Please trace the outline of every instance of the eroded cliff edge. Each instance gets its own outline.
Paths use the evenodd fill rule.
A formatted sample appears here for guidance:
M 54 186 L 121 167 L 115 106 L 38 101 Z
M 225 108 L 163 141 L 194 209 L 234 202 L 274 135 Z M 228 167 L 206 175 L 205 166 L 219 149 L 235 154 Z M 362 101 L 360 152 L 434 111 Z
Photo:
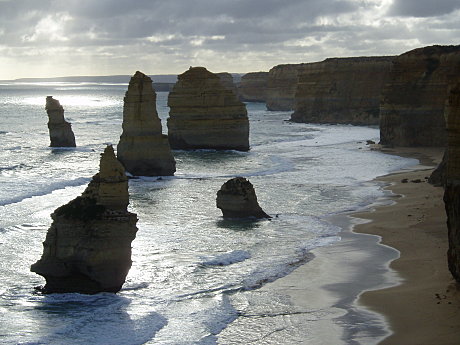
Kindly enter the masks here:
M 446 95 L 448 91 L 448 86 L 454 81 L 460 70 L 460 46 L 430 46 L 409 51 L 395 58 L 389 81 L 383 91 L 380 113 L 380 137 L 382 145 L 393 146 L 443 146 L 447 144 L 446 126 L 444 116 Z
M 251 72 L 242 76 L 241 81 L 237 89 L 238 95 L 241 101 L 250 102 L 266 102 L 267 96 L 267 92 L 268 72 Z
M 330 58 L 320 62 L 306 64 L 302 65 L 299 71 L 298 81 L 295 95 L 294 112 L 291 116 L 291 120 L 295 122 L 316 123 L 332 123 L 362 125 L 379 125 L 380 101 L 382 90 L 390 75 L 390 71 L 394 57 L 379 57 Z
M 447 216 L 448 236 L 449 241 L 448 258 L 448 266 L 450 271 L 455 279 L 460 283 L 460 83 L 451 89 L 447 105 L 446 114 L 448 138 L 447 157 L 447 169 L 444 199 Z
M 94 176 L 81 196 L 58 208 L 51 215 L 53 221 L 47 233 L 43 246 L 43 253 L 41 259 L 31 266 L 31 271 L 43 276 L 47 281 L 42 291 L 46 293 L 59 293 L 74 292 L 91 294 L 101 292 L 116 292 L 121 289 L 132 263 L 131 258 L 131 243 L 134 239 L 137 231 L 137 215 L 126 210 L 129 202 L 128 187 L 128 182 L 123 165 L 116 159 L 112 146 L 108 146 L 100 158 L 100 171 Z

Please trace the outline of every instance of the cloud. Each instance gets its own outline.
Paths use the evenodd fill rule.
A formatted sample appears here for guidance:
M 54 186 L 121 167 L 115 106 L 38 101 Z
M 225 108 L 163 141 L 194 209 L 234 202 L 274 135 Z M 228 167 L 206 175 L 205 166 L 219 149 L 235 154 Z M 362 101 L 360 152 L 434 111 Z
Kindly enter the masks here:
M 147 73 L 179 73 L 191 65 L 204 65 L 215 71 L 241 72 L 267 70 L 276 64 L 317 61 L 332 56 L 381 55 L 398 54 L 421 45 L 458 43 L 460 11 L 455 11 L 457 1 L 438 1 L 436 6 L 425 0 L 167 0 L 97 0 L 28 0 L 8 1 L 0 0 L 0 48 L 3 55 L 0 67 L 0 79 L 15 70 L 14 66 L 23 73 L 31 73 L 41 67 L 41 73 L 47 69 L 54 74 L 99 74 L 104 73 L 131 74 L 131 70 L 142 69 Z M 36 69 L 26 68 L 31 63 Z
M 457 9 L 460 9 L 460 2 L 457 0 L 439 0 L 435 1 L 431 0 L 394 0 L 393 4 L 389 10 L 390 15 L 402 16 L 423 17 L 433 17 L 451 13 L 452 12 Z

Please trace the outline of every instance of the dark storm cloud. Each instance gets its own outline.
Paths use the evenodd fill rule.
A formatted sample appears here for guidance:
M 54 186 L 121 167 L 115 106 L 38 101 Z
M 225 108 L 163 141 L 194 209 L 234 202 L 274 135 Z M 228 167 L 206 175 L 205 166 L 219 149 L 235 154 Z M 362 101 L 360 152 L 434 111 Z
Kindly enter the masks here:
M 450 13 L 457 9 L 460 9 L 460 1 L 458 0 L 394 0 L 393 4 L 389 11 L 390 15 L 408 16 L 417 17 L 433 17 Z

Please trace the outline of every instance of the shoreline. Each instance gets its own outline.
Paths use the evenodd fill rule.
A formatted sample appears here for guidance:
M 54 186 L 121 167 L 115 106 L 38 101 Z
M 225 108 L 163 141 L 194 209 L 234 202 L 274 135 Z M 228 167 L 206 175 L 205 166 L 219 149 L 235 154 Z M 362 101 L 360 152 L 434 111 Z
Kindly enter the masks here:
M 353 213 L 350 217 L 369 220 L 364 224 L 359 224 L 352 228 L 354 232 L 376 235 L 381 238 L 381 244 L 392 247 L 399 251 L 399 257 L 391 262 L 389 267 L 401 277 L 402 281 L 395 286 L 364 292 L 358 297 L 357 305 L 368 308 L 385 316 L 389 324 L 391 334 L 380 342 L 381 345 L 403 344 L 430 345 L 434 344 L 441 345 L 460 344 L 460 285 L 455 282 L 448 270 L 446 253 L 448 247 L 447 230 L 442 187 L 435 187 L 427 183 L 426 179 L 435 167 L 432 163 L 437 163 L 441 160 L 443 151 L 430 148 L 398 148 L 382 152 L 420 159 L 420 164 L 412 169 L 391 174 L 376 179 L 386 184 L 384 189 L 392 193 L 393 204 L 378 206 L 369 212 Z M 408 183 L 403 183 L 402 179 L 407 179 Z M 412 181 L 422 180 L 419 184 Z
M 330 218 L 330 222 L 341 227 L 341 241 L 312 251 L 314 257 L 313 262 L 301 266 L 286 276 L 264 286 L 261 290 L 286 296 L 295 307 L 304 310 L 323 310 L 325 317 L 316 321 L 315 328 L 308 331 L 322 341 L 316 344 L 417 345 L 460 345 L 460 289 L 451 276 L 447 266 L 447 230 L 442 187 L 435 187 L 427 183 L 425 177 L 429 176 L 442 158 L 443 148 L 400 148 L 394 149 L 380 149 L 383 153 L 418 159 L 419 164 L 404 170 L 376 178 L 373 182 L 381 185 L 386 194 L 363 211 L 337 215 Z M 290 315 L 291 323 L 295 321 L 295 315 Z M 418 179 L 423 182 L 417 183 L 410 181 Z M 400 182 L 407 177 L 408 183 Z M 311 343 L 305 338 L 304 344 Z

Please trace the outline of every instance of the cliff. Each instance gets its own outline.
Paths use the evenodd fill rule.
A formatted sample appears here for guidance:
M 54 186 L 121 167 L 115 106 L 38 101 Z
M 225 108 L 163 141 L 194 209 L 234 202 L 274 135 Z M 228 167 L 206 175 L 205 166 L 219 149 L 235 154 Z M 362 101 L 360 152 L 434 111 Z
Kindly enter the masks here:
M 221 189 L 217 192 L 216 205 L 222 212 L 224 218 L 270 218 L 270 216 L 265 213 L 259 205 L 257 199 L 253 185 L 246 179 L 242 177 L 237 177 L 227 181 L 227 182 L 222 185 Z
M 233 91 L 224 86 L 217 75 L 208 71 L 203 67 L 191 67 L 189 70 L 178 76 L 178 80 L 168 98 L 168 105 L 170 109 L 168 121 L 168 135 L 170 144 L 173 149 L 215 149 L 220 150 L 231 149 L 245 151 L 249 150 L 249 123 L 245 105 L 239 101 Z
M 450 271 L 455 279 L 460 283 L 460 190 L 460 83 L 457 83 L 455 87 L 451 89 L 446 111 L 447 129 L 448 136 L 447 157 L 447 171 L 446 175 L 447 179 L 445 189 L 444 199 L 447 216 L 448 236 L 449 241 L 448 258 L 448 266 Z
M 163 176 L 174 175 L 175 169 L 175 161 L 170 148 L 168 140 L 166 135 L 162 135 L 162 126 L 156 108 L 156 94 L 152 87 L 152 79 L 141 72 L 137 71 L 131 79 L 124 100 L 122 132 L 117 148 L 117 154 L 118 158 L 128 172 L 134 175 L 141 176 Z
M 137 219 L 136 215 L 127 211 L 127 206 L 129 202 L 128 183 L 124 168 L 116 158 L 112 147 L 108 146 L 101 156 L 99 173 L 95 175 L 82 195 L 55 210 L 51 215 L 53 222 L 47 233 L 41 259 L 31 266 L 31 271 L 43 276 L 46 280 L 46 285 L 41 290 L 46 293 L 59 293 L 74 292 L 91 294 L 101 292 L 116 292 L 120 290 L 132 263 L 131 258 L 131 243 L 137 231 L 136 225 Z
M 383 91 L 381 108 L 380 133 L 381 144 L 391 146 L 445 146 L 447 137 L 444 117 L 446 96 L 448 87 L 459 74 L 460 66 L 460 46 L 431 46 L 413 50 L 398 56 L 394 61 L 389 81 Z
M 304 64 L 287 64 L 275 66 L 269 70 L 268 75 L 266 93 L 266 106 L 269 111 L 289 111 L 294 109 L 294 100 L 297 86 L 299 71 L 303 68 Z
M 75 137 L 73 132 L 71 128 L 71 124 L 64 119 L 64 109 L 58 100 L 55 99 L 51 96 L 46 96 L 46 102 L 45 109 L 47 112 L 49 121 L 48 122 L 48 126 L 50 137 L 50 147 L 76 147 Z
M 327 59 L 321 62 L 307 64 L 303 65 L 299 75 L 295 98 L 294 112 L 291 116 L 291 120 L 295 122 L 318 123 L 333 123 L 363 125 L 379 125 L 379 111 L 381 94 L 383 87 L 389 78 L 393 57 L 357 57 L 355 58 L 335 58 Z
M 243 76 L 237 90 L 238 90 L 238 95 L 241 101 L 252 102 L 266 102 L 268 77 L 268 72 L 253 72 L 243 75 Z

